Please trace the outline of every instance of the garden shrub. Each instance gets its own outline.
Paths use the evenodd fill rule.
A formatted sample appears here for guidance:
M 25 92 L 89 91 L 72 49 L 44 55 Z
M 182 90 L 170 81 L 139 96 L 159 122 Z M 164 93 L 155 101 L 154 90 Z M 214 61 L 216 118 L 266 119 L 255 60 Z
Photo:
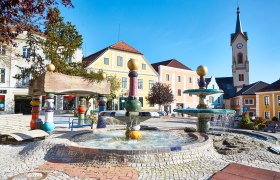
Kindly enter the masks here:
M 278 118 L 274 116 L 272 119 L 272 122 L 278 122 Z
M 253 124 L 255 130 L 260 130 L 266 127 L 264 119 L 261 117 L 256 117 L 254 123 L 253 121 L 254 126 Z
M 238 128 L 247 129 L 254 129 L 254 124 L 250 119 L 248 115 L 248 113 L 243 113 L 242 115 L 242 119 L 240 120 L 238 124 Z

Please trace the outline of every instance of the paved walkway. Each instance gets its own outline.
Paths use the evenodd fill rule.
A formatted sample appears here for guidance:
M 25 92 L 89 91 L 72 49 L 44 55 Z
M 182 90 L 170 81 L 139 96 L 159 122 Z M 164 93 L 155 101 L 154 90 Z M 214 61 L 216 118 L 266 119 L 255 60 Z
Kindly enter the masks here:
M 203 156 L 191 155 L 188 162 L 184 162 L 176 164 L 154 165 L 144 165 L 140 164 L 136 166 L 122 165 L 106 165 L 83 163 L 79 163 L 73 164 L 56 161 L 52 158 L 56 148 L 69 145 L 73 142 L 57 137 L 71 131 L 68 128 L 69 116 L 55 117 L 56 130 L 55 134 L 43 141 L 23 143 L 18 145 L 0 145 L 1 152 L 0 155 L 0 179 L 8 179 L 9 176 L 12 179 L 62 179 L 139 179 L 147 180 L 160 179 L 205 179 L 209 178 L 214 174 L 225 168 L 229 164 L 233 162 L 249 166 L 267 169 L 273 171 L 280 171 L 280 156 L 269 152 L 265 149 L 248 153 L 242 153 L 235 155 L 220 155 L 212 148 L 203 151 Z M 164 129 L 175 129 L 187 127 L 195 127 L 196 121 L 193 119 L 180 118 L 161 119 L 157 118 L 148 120 L 140 124 L 157 127 Z M 0 115 L 0 133 L 4 131 L 13 131 L 19 128 L 24 128 L 29 129 L 30 115 L 23 115 L 18 119 L 7 119 Z M 73 129 L 77 131 L 84 129 L 90 130 L 90 127 L 85 127 L 81 129 Z M 4 125 L 8 122 L 14 124 L 9 127 Z M 272 134 L 277 136 L 280 134 Z M 7 156 L 10 159 L 7 161 Z
M 229 165 L 221 171 L 215 174 L 211 179 L 212 180 L 222 180 L 229 179 L 236 180 L 240 179 L 245 180 L 280 180 L 280 173 L 268 170 L 257 168 L 246 166 L 234 163 L 233 163 Z

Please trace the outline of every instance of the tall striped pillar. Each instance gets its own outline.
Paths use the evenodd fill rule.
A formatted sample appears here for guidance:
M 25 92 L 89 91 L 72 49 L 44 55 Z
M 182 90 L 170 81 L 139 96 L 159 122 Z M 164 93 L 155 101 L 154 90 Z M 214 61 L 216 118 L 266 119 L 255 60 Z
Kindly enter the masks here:
M 84 125 L 85 114 L 86 110 L 85 104 L 86 100 L 83 98 L 81 98 L 79 102 L 78 113 L 78 124 L 79 126 Z
M 106 95 L 99 95 L 99 112 L 104 111 L 106 111 L 106 107 L 107 99 L 105 96 Z M 106 122 L 104 118 L 105 117 L 102 117 L 98 115 L 97 129 L 98 128 L 106 128 Z
M 54 110 L 55 109 L 54 102 L 54 94 L 52 93 L 47 93 L 46 95 L 45 106 L 46 110 L 45 108 L 45 123 L 43 125 L 43 130 L 49 133 L 50 134 L 51 134 L 55 127 L 53 120 Z
M 32 107 L 32 112 L 31 110 L 32 115 L 30 125 L 30 127 L 32 130 L 35 129 L 36 125 L 36 120 L 39 116 L 39 108 L 41 103 L 40 101 L 40 97 L 38 96 L 33 96 L 32 101 L 30 103 Z

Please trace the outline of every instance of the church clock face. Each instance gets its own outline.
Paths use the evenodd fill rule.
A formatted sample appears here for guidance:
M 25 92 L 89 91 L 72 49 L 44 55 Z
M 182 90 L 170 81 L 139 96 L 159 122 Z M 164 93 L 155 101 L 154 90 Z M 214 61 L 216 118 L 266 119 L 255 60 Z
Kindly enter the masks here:
M 242 43 L 238 43 L 236 47 L 239 49 L 243 48 L 243 44 Z

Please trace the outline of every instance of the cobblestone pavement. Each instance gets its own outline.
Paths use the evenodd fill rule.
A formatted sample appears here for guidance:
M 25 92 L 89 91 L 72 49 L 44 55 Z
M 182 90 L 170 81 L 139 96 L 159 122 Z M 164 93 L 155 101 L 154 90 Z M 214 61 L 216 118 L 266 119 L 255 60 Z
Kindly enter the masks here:
M 65 163 L 53 161 L 58 157 L 56 153 L 59 148 L 71 145 L 74 143 L 66 139 L 58 138 L 48 138 L 48 139 L 36 142 L 27 142 L 16 145 L 0 145 L 0 179 L 48 179 L 52 180 L 61 179 L 65 180 L 70 179 L 141 179 L 145 180 L 162 179 L 206 179 L 210 177 L 216 172 L 222 169 L 230 163 L 235 162 L 241 164 L 267 169 L 280 172 L 280 155 L 273 154 L 264 148 L 258 151 L 253 151 L 249 153 L 241 153 L 233 155 L 224 155 L 218 154 L 212 145 L 196 153 L 187 155 L 183 159 L 174 159 L 174 163 L 164 163 L 158 161 L 140 164 L 114 165 L 100 165 L 97 163 L 85 163 L 81 162 L 73 164 L 74 163 Z M 187 120 L 180 120 L 179 123 L 172 119 L 169 125 L 161 125 L 165 128 L 175 128 L 177 123 L 177 127 L 188 126 Z M 157 124 L 154 119 L 151 123 Z M 267 146 L 272 145 L 267 142 Z

